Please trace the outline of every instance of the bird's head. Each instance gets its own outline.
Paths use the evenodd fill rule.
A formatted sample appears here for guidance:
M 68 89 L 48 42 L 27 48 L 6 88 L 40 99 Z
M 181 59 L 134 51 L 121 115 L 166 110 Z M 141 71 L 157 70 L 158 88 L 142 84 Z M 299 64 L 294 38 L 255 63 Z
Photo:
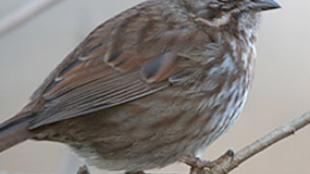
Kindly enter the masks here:
M 280 6 L 276 0 L 204 0 L 207 1 L 207 8 L 219 10 L 225 12 L 241 13 L 244 12 L 258 12 L 275 9 L 280 8 Z
M 260 12 L 275 9 L 280 8 L 279 3 L 274 0 L 185 0 L 190 7 L 194 11 L 197 16 L 201 17 L 207 21 L 210 25 L 217 26 L 221 26 L 226 24 L 230 22 L 232 18 L 239 20 L 245 19 L 248 17 L 256 17 Z

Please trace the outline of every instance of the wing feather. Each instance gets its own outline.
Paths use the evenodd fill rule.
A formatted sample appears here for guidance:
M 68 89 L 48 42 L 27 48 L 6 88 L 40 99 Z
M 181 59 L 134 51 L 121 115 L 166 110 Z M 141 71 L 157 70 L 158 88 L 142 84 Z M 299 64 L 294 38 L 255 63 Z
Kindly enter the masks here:
M 162 83 L 156 84 L 151 86 L 144 81 L 136 78 L 138 71 L 120 78 L 117 84 L 105 84 L 105 81 L 98 81 L 96 85 L 88 84 L 87 86 L 90 88 L 78 88 L 68 93 L 70 95 L 64 95 L 56 99 L 52 100 L 47 106 L 45 111 L 41 115 L 44 116 L 40 118 L 40 116 L 32 123 L 31 129 L 39 127 L 43 125 L 49 124 L 63 120 L 72 118 L 80 116 L 108 108 L 128 102 L 136 99 L 142 97 L 146 96 L 159 91 L 168 87 L 169 87 L 169 83 Z M 101 85 L 104 87 L 97 88 L 97 85 Z
M 190 43 L 195 40 L 197 46 L 201 44 L 196 40 L 202 38 L 197 28 L 188 28 L 186 23 L 178 23 L 179 27 L 172 27 L 175 21 L 165 23 L 164 19 L 158 18 L 154 19 L 147 13 L 160 13 L 154 16 L 161 16 L 161 11 L 157 9 L 145 9 L 145 15 L 139 14 L 135 13 L 142 10 L 133 8 L 100 26 L 87 37 L 50 75 L 32 97 L 32 103 L 40 103 L 41 108 L 38 112 L 29 129 L 31 129 L 68 119 L 70 119 L 108 108 L 126 103 L 157 92 L 171 86 L 168 79 L 183 69 L 177 65 L 184 66 L 184 62 L 179 64 L 178 61 L 182 61 L 178 53 L 196 46 Z M 145 25 L 135 25 L 140 21 L 144 21 Z M 119 23 L 123 26 L 119 29 Z M 153 27 L 145 29 L 146 26 Z M 27 108 L 24 110 L 31 110 L 31 108 Z

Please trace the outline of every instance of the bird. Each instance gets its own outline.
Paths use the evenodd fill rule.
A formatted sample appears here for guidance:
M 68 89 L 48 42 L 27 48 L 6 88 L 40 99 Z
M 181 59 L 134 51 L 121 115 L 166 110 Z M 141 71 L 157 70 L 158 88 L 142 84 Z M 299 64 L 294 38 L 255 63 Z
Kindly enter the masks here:
M 147 0 L 106 21 L 91 32 L 49 75 L 34 93 L 29 102 L 20 112 L 0 125 L 0 153 L 26 140 L 49 141 L 62 143 L 67 145 L 80 156 L 85 159 L 88 165 L 107 170 L 122 171 L 132 174 L 143 173 L 143 171 L 155 168 L 162 168 L 177 161 L 184 156 L 200 157 L 209 146 L 232 126 L 238 118 L 244 107 L 253 78 L 256 53 L 257 32 L 262 12 L 279 8 L 279 3 L 274 0 Z

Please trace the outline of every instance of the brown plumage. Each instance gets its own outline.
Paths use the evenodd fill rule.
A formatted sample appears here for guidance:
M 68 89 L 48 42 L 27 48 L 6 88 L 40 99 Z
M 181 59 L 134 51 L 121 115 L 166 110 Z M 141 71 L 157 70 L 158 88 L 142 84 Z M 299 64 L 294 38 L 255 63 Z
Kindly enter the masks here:
M 27 139 L 55 141 L 67 144 L 75 151 L 87 160 L 89 164 L 105 169 L 135 172 L 158 167 L 163 167 L 176 161 L 184 155 L 197 155 L 227 130 L 238 116 L 245 102 L 252 76 L 255 51 L 256 32 L 260 11 L 280 7 L 272 0 L 240 0 L 236 1 L 224 0 L 149 0 L 134 7 L 109 20 L 94 30 L 48 77 L 33 95 L 29 104 L 17 115 L 0 126 L 0 152 Z

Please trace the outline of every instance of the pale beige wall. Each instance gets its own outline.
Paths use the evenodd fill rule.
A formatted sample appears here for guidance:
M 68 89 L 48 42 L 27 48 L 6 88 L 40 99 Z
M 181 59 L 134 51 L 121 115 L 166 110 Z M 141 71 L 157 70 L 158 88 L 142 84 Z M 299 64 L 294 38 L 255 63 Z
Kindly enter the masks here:
M 265 13 L 260 33 L 260 40 L 258 46 L 258 56 L 255 82 L 246 109 L 237 125 L 226 135 L 215 144 L 210 147 L 209 151 L 206 155 L 206 159 L 211 159 L 217 156 L 229 148 L 237 149 L 268 132 L 273 128 L 280 125 L 310 109 L 310 19 L 310 1 L 304 0 L 282 1 L 283 10 Z M 97 25 L 124 9 L 142 0 L 67 0 L 13 32 L 0 39 L 0 120 L 4 120 L 12 115 L 22 107 L 33 90 L 41 83 L 43 79 L 81 39 Z M 0 155 L 0 171 L 9 171 L 15 173 L 19 172 L 33 174 L 49 174 L 64 173 L 69 174 L 76 165 L 76 161 L 64 146 L 55 144 L 26 142 Z M 310 129 L 309 127 L 252 159 L 237 169 L 234 174 L 272 174 L 276 173 L 287 174 L 295 173 L 304 174 L 310 174 L 310 142 L 309 138 Z M 0 0 L 0 19 L 9 12 L 30 0 Z M 181 170 L 184 165 L 170 167 L 162 171 L 166 173 L 172 170 Z

